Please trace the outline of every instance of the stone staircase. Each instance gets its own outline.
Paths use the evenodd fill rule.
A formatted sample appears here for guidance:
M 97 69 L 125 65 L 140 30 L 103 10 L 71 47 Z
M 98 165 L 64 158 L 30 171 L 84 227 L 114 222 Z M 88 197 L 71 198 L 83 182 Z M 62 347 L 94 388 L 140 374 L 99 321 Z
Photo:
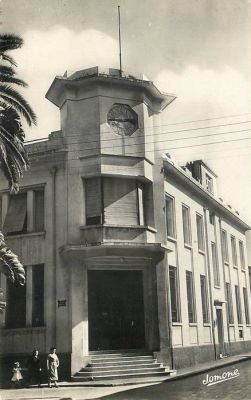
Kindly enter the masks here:
M 135 383 L 158 382 L 167 379 L 168 377 L 176 374 L 176 370 L 171 370 L 167 367 L 157 361 L 152 354 L 147 352 L 134 350 L 108 351 L 107 352 L 99 351 L 90 353 L 91 359 L 90 363 L 85 367 L 83 368 L 72 377 L 72 382 L 80 382 L 89 384 L 108 385 L 131 384 Z

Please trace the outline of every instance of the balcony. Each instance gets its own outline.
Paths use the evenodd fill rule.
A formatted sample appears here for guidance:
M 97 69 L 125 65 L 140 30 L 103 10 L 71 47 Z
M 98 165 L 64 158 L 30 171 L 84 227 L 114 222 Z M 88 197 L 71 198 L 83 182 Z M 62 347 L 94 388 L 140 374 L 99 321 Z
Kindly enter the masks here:
M 148 226 L 131 226 L 111 225 L 96 225 L 82 226 L 80 227 L 81 233 L 81 242 L 85 244 L 108 243 L 129 242 L 134 243 L 140 243 L 144 244 L 151 243 L 155 243 L 156 230 L 152 227 Z

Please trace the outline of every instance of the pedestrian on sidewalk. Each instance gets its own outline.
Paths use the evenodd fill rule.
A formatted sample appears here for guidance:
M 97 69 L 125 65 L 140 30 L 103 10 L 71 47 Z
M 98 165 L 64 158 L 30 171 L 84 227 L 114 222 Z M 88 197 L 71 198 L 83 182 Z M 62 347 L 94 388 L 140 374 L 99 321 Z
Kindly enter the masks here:
M 29 385 L 36 384 L 39 386 L 37 387 L 41 387 L 41 371 L 42 371 L 40 363 L 39 353 L 37 349 L 34 349 L 32 355 L 28 361 L 28 373 Z
M 48 381 L 48 387 L 52 388 L 51 387 L 52 383 L 54 383 L 55 387 L 58 387 L 57 380 L 58 382 L 58 373 L 59 361 L 58 357 L 56 353 L 56 349 L 57 348 L 53 347 L 50 349 L 50 353 L 48 354 L 47 361 Z
M 22 368 L 21 367 L 19 362 L 15 362 L 12 371 L 13 374 L 11 379 L 12 387 L 16 388 L 20 388 L 23 377 L 21 373 Z

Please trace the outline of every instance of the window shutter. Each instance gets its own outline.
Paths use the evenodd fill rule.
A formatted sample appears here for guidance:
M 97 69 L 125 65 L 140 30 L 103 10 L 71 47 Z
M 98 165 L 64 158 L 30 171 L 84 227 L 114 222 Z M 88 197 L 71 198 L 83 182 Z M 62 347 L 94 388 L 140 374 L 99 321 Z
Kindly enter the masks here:
M 134 225 L 138 225 L 138 217 L 137 194 L 137 186 L 135 180 L 127 179 L 108 178 L 104 178 L 104 220 L 106 224 Z
M 25 193 L 26 194 L 22 194 L 11 196 L 7 214 L 5 220 L 3 228 L 3 232 L 8 234 L 9 233 L 15 233 L 22 232 L 24 227 L 26 215 L 27 215 L 27 194 Z
M 101 179 L 99 178 L 90 178 L 85 181 L 85 190 L 86 212 L 86 221 L 87 225 L 90 224 L 97 224 L 101 223 L 101 208 L 102 210 L 101 203 Z

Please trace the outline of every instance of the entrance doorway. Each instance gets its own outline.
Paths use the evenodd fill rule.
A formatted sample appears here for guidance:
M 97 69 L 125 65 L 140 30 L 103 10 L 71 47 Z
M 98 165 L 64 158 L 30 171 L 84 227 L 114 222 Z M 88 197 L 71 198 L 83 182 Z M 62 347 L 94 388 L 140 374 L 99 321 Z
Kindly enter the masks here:
M 219 355 L 224 355 L 224 337 L 223 324 L 222 309 L 216 309 L 217 323 L 218 336 L 219 350 Z
M 144 309 L 143 294 L 143 277 L 142 271 L 114 271 L 88 270 L 88 311 L 89 333 L 89 350 L 108 350 L 141 348 L 145 347 Z

